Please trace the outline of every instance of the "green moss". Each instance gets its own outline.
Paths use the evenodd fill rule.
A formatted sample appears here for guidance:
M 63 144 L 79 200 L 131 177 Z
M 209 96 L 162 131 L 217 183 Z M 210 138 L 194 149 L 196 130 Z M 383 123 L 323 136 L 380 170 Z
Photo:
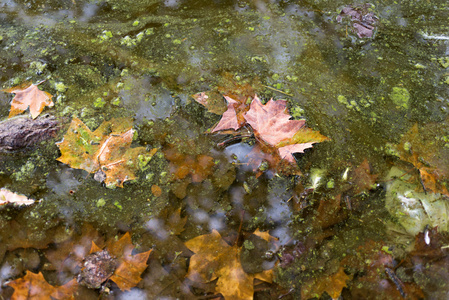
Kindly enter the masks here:
M 252 250 L 256 248 L 255 247 L 254 244 L 250 241 L 249 240 L 245 240 L 243 244 L 243 247 L 248 250 Z
M 105 100 L 101 98 L 97 98 L 94 102 L 94 104 L 93 102 L 95 108 L 103 108 L 106 103 L 106 101 Z
M 99 207 L 103 207 L 106 203 L 105 199 L 101 198 L 97 200 L 96 206 Z
M 389 96 L 392 101 L 397 107 L 402 108 L 408 109 L 409 105 L 410 95 L 407 89 L 402 87 L 393 87 L 392 91 Z
M 441 66 L 441 67 L 446 68 L 448 68 L 449 66 L 449 57 L 440 57 L 442 58 L 438 58 L 438 61 Z

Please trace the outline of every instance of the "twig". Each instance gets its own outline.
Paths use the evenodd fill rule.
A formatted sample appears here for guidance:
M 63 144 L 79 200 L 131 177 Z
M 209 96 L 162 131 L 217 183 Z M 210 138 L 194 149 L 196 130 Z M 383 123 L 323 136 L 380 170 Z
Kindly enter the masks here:
M 280 90 L 274 88 L 266 85 L 261 85 L 264 87 L 275 91 L 292 97 L 294 96 L 291 94 L 289 94 Z

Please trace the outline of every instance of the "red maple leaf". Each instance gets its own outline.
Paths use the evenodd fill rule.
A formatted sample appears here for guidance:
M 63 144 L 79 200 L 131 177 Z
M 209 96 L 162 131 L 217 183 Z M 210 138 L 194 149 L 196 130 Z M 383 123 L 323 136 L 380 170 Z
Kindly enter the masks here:
M 247 122 L 254 130 L 256 136 L 272 146 L 278 148 L 279 153 L 282 158 L 294 163 L 293 153 L 303 153 L 306 148 L 311 148 L 314 143 L 323 141 L 329 138 L 315 133 L 316 137 L 307 139 L 307 142 L 303 142 L 297 143 L 294 137 L 298 132 L 307 134 L 310 131 L 303 131 L 305 124 L 305 120 L 291 120 L 291 116 L 287 112 L 286 100 L 269 101 L 264 105 L 256 95 L 251 103 L 250 109 L 244 116 Z
M 223 115 L 219 123 L 213 128 L 211 132 L 222 132 L 229 129 L 236 131 L 245 125 L 250 125 L 256 138 L 259 143 L 249 155 L 249 163 L 255 166 L 256 170 L 263 161 L 267 161 L 271 168 L 275 168 L 281 172 L 291 174 L 301 174 L 297 168 L 295 159 L 292 153 L 303 153 L 305 149 L 311 148 L 314 143 L 321 142 L 329 139 L 328 138 L 313 130 L 305 126 L 305 120 L 292 120 L 290 114 L 288 113 L 286 100 L 269 100 L 265 106 L 255 94 L 249 106 L 246 97 L 233 95 L 233 97 L 228 96 L 224 96 L 228 103 L 228 109 Z M 294 166 L 293 169 L 287 165 Z M 234 133 L 227 131 L 225 133 Z

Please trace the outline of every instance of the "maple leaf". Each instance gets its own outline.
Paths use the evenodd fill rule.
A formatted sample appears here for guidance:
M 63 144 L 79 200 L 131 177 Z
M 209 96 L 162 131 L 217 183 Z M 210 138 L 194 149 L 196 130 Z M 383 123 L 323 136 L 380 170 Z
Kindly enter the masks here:
M 296 161 L 291 153 L 303 153 L 306 148 L 311 148 L 314 143 L 321 142 L 329 139 L 328 138 L 310 130 L 304 130 L 305 124 L 305 120 L 291 120 L 291 116 L 287 112 L 286 100 L 269 101 L 264 105 L 256 95 L 251 103 L 250 110 L 244 115 L 245 119 L 254 130 L 256 136 L 272 146 L 278 148 L 279 153 L 282 158 L 294 163 Z M 298 131 L 301 134 L 297 135 Z
M 352 275 L 350 276 L 346 275 L 343 267 L 340 267 L 336 273 L 330 275 L 324 274 L 317 278 L 313 278 L 306 282 L 301 286 L 301 299 L 307 299 L 316 297 L 319 298 L 325 291 L 333 299 L 337 299 L 340 295 L 343 289 L 343 288 L 347 286 L 347 281 L 352 279 Z
M 247 98 L 236 95 L 226 95 L 224 96 L 228 104 L 228 108 L 217 125 L 211 129 L 212 133 L 217 132 L 236 135 L 236 131 L 243 127 L 246 124 L 250 125 L 259 143 L 259 147 L 254 147 L 253 151 L 248 155 L 250 164 L 254 165 L 254 170 L 258 169 L 263 161 L 267 161 L 271 168 L 275 168 L 277 171 L 288 174 L 302 174 L 297 167 L 293 153 L 303 153 L 305 149 L 311 148 L 314 143 L 330 140 L 318 132 L 306 127 L 304 120 L 292 120 L 287 110 L 286 100 L 269 101 L 264 105 L 254 93 L 252 101 L 248 102 L 252 97 Z M 287 161 L 288 164 L 280 162 L 283 160 Z M 234 132 L 229 132 L 231 128 Z
M 80 234 L 72 236 L 70 239 L 64 242 L 57 244 L 54 250 L 49 250 L 45 251 L 45 257 L 52 263 L 47 269 L 54 269 L 60 272 L 64 271 L 68 271 L 73 274 L 77 272 L 80 265 L 84 257 L 88 255 L 93 241 L 98 245 L 103 246 L 104 242 L 103 239 L 99 233 L 92 225 L 85 223 L 80 230 Z
M 43 110 L 47 106 L 52 107 L 54 104 L 52 100 L 51 101 L 52 95 L 47 92 L 39 90 L 38 85 L 30 84 L 31 83 L 26 83 L 21 85 L 7 89 L 2 90 L 9 93 L 14 93 L 15 95 L 11 103 L 11 109 L 8 118 L 10 118 L 23 112 L 29 107 L 32 118 L 35 119 Z
M 93 133 L 80 119 L 74 117 L 67 132 L 64 137 L 63 141 L 57 144 L 61 152 L 61 156 L 57 160 L 68 165 L 73 168 L 83 169 L 91 173 L 101 170 L 106 176 L 105 182 L 107 187 L 112 187 L 116 186 L 123 187 L 123 182 L 135 179 L 139 165 L 138 156 L 144 157 L 144 161 L 149 161 L 158 149 L 154 148 L 148 153 L 145 147 L 130 148 L 134 132 L 132 128 L 132 121 L 128 119 L 113 119 L 107 122 L 103 122 Z
M 132 254 L 133 249 L 135 248 L 131 241 L 130 235 L 128 232 L 117 241 L 113 239 L 106 242 L 105 250 L 102 250 L 92 241 L 91 254 L 104 251 L 106 250 L 108 254 L 116 259 L 117 263 L 115 270 L 110 277 L 105 279 L 109 279 L 115 282 L 122 291 L 128 290 L 137 285 L 141 280 L 140 274 L 147 268 L 147 261 L 152 250 L 145 252 L 133 255 Z
M 216 132 L 221 130 L 232 129 L 236 130 L 240 128 L 240 127 L 245 123 L 241 121 L 239 122 L 237 114 L 236 109 L 237 108 L 239 103 L 231 98 L 227 96 L 225 96 L 225 98 L 228 104 L 227 106 L 227 110 L 223 113 L 222 117 L 217 125 L 213 128 L 211 132 Z
M 73 294 L 77 286 L 76 280 L 72 280 L 62 286 L 56 287 L 49 284 L 45 279 L 42 273 L 40 272 L 37 274 L 27 271 L 25 276 L 21 278 L 15 280 L 8 283 L 8 285 L 14 288 L 14 292 L 12 296 L 11 295 L 11 300 L 20 300 L 31 299 L 35 300 L 60 299 L 73 299 Z
M 3 205 L 8 204 L 12 204 L 16 206 L 29 205 L 30 205 L 36 202 L 32 199 L 28 199 L 26 196 L 17 194 L 10 191 L 4 188 L 0 188 L 0 206 Z
M 420 129 L 416 123 L 402 138 L 397 147 L 400 159 L 413 164 L 415 168 L 419 170 L 420 175 L 424 187 L 434 193 L 440 193 L 449 196 L 449 192 L 444 181 L 449 180 L 449 164 L 447 164 L 447 157 L 449 157 L 449 150 L 445 141 L 445 136 L 449 127 L 449 119 L 442 123 L 431 123 L 427 124 Z
M 240 259 L 240 253 L 242 248 L 236 245 L 232 246 L 228 245 L 217 231 L 213 230 L 211 234 L 201 235 L 184 243 L 191 251 L 195 253 L 190 259 L 189 269 L 186 277 L 194 281 L 205 283 L 218 279 L 216 286 L 216 292 L 221 293 L 225 299 L 253 299 L 254 289 L 254 279 L 257 279 L 268 282 L 272 282 L 273 274 L 272 270 L 266 270 L 262 272 L 251 274 L 246 273 L 243 268 Z M 267 240 L 267 235 L 262 233 L 258 236 Z

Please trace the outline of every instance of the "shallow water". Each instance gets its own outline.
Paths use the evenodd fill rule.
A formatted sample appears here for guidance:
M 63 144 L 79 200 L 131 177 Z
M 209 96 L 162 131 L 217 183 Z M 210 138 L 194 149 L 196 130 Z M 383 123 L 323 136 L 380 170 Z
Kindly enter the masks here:
M 384 176 L 397 160 L 388 150 L 415 123 L 441 122 L 446 119 L 448 107 L 448 71 L 437 59 L 449 56 L 447 19 L 449 7 L 445 1 L 413 1 L 399 4 L 393 1 L 373 1 L 373 11 L 379 20 L 372 38 L 359 38 L 347 20 L 340 24 L 336 18 L 350 1 L 132 1 L 0 1 L 0 82 L 3 89 L 26 81 L 43 82 L 40 87 L 54 95 L 55 107 L 43 111 L 60 117 L 64 126 L 57 138 L 26 151 L 0 156 L 0 186 L 42 202 L 22 209 L 5 205 L 0 212 L 0 290 L 3 298 L 8 299 L 14 291 L 6 282 L 24 276 L 25 270 L 40 271 L 52 285 L 62 285 L 79 273 L 75 260 L 57 268 L 48 253 L 62 248 L 63 243 L 90 248 L 90 241 L 80 241 L 83 236 L 106 240 L 130 232 L 138 252 L 153 250 L 139 286 L 124 293 L 108 282 L 110 292 L 83 288 L 76 294 L 79 299 L 115 298 L 120 299 L 218 299 L 211 285 L 197 284 L 185 279 L 191 254 L 183 242 L 216 229 L 230 243 L 242 232 L 249 234 L 258 228 L 278 238 L 278 249 L 265 249 L 261 252 L 304 247 L 314 249 L 287 267 L 276 266 L 276 283 L 256 288 L 255 299 L 300 298 L 301 283 L 321 272 L 335 271 L 335 264 L 369 240 L 382 241 L 394 248 L 405 249 L 414 237 L 392 234 L 389 224 L 395 221 L 384 207 Z M 224 77 L 239 83 L 250 82 L 261 99 L 286 99 L 294 118 L 306 118 L 308 126 L 331 139 L 295 156 L 303 176 L 285 176 L 269 169 L 260 176 L 246 161 L 255 139 L 218 147 L 227 137 L 205 133 L 221 119 L 193 100 L 191 95 L 224 85 Z M 137 135 L 133 145 L 160 148 L 147 167 L 139 172 L 135 181 L 125 183 L 123 188 L 108 189 L 89 174 L 56 161 L 60 154 L 55 142 L 61 140 L 73 116 L 78 116 L 92 131 L 105 120 L 125 116 L 133 118 Z M 189 176 L 175 180 L 171 175 L 177 168 L 166 159 L 168 149 L 173 149 L 193 160 L 204 154 L 214 159 L 213 170 L 198 181 Z M 361 193 L 354 193 L 353 182 L 341 179 L 346 169 L 355 170 L 366 158 L 373 174 L 379 175 L 374 187 Z M 320 200 L 343 199 L 336 213 L 318 215 L 317 208 Z M 168 218 L 179 209 L 187 220 L 183 232 L 174 234 Z M 10 107 L 11 94 L 0 93 L 0 118 L 6 120 Z M 404 105 L 395 103 L 394 93 L 405 89 L 409 95 Z M 422 281 L 420 287 L 429 299 L 437 297 Z M 357 299 L 350 287 L 342 293 L 343 299 Z M 154 184 L 161 188 L 162 194 L 156 197 L 150 190 Z M 314 185 L 314 174 L 322 174 L 320 183 Z M 448 287 L 439 286 L 442 294 Z M 303 189 L 314 186 L 314 192 Z

